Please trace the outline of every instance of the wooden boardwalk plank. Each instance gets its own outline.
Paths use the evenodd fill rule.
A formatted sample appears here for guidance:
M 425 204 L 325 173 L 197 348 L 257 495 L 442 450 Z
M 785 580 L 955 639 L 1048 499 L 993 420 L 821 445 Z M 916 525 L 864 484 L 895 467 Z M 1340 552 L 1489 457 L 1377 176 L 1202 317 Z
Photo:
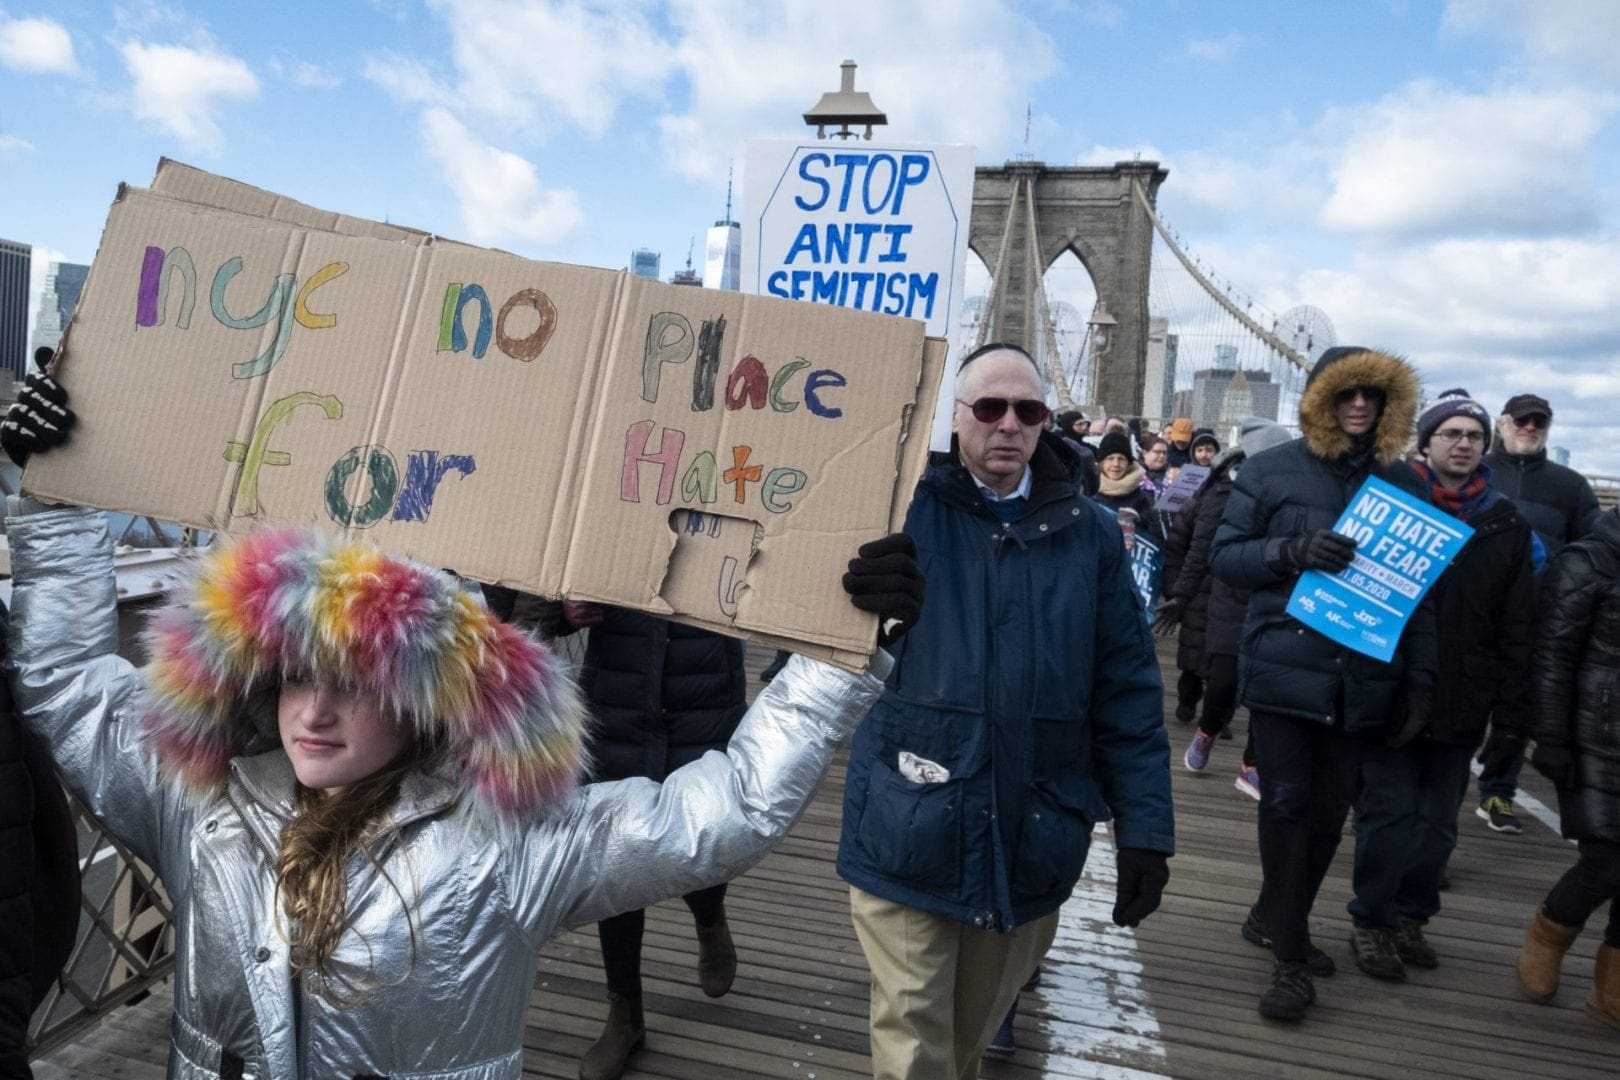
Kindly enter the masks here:
M 1339 962 L 1340 974 L 1318 982 L 1320 1003 L 1303 1026 L 1268 1024 L 1254 1009 L 1271 967 L 1269 955 L 1236 934 L 1259 884 L 1254 802 L 1232 787 L 1245 721 L 1240 712 L 1238 740 L 1219 742 L 1207 774 L 1192 775 L 1179 766 L 1191 728 L 1171 721 L 1179 848 L 1163 909 L 1134 933 L 1111 926 L 1112 853 L 1096 849 L 1087 875 L 1069 905 L 1039 988 L 1023 995 L 1017 1025 L 1019 1049 L 1011 1059 L 985 1063 L 989 1080 L 1279 1077 L 1295 1080 L 1341 1077 L 1587 1078 L 1620 1075 L 1620 1032 L 1591 1021 L 1579 1007 L 1591 983 L 1596 926 L 1576 944 L 1556 1006 L 1540 1008 L 1518 999 L 1511 966 L 1534 905 L 1574 858 L 1573 849 L 1527 815 L 1523 837 L 1491 835 L 1465 805 L 1444 910 L 1428 929 L 1443 966 L 1394 984 L 1373 981 L 1353 969 L 1348 946 L 1350 830 L 1311 921 L 1318 943 Z M 737 984 L 727 997 L 711 1002 L 696 986 L 696 946 L 689 914 L 679 900 L 650 909 L 643 956 L 649 1042 L 626 1077 L 665 1080 L 783 1077 L 843 1080 L 867 1076 L 867 971 L 849 923 L 847 889 L 834 873 L 843 773 L 840 762 L 791 836 L 759 867 L 733 884 L 727 904 L 740 959 Z M 524 1038 L 526 1076 L 571 1078 L 606 1014 L 595 929 L 564 934 L 544 948 Z M 166 987 L 35 1066 L 39 1079 L 152 1080 L 162 1076 L 169 1000 Z M 1547 802 L 1551 793 L 1526 770 L 1529 793 Z M 755 654 L 751 675 L 769 658 Z

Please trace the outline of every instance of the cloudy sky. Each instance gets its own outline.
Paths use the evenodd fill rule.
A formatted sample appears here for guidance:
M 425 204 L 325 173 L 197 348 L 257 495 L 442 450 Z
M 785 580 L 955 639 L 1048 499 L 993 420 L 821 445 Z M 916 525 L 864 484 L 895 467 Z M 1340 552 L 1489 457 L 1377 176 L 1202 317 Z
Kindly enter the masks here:
M 1537 390 L 1554 402 L 1555 436 L 1582 469 L 1620 475 L 1620 2 L 1612 0 L 1257 0 L 1251 3 L 1178 0 L 791 0 L 617 0 L 611 3 L 510 0 L 196 3 L 0 0 L 0 236 L 36 245 L 40 257 L 90 261 L 117 182 L 145 183 L 163 154 L 319 205 L 549 259 L 621 267 L 638 245 L 661 251 L 666 277 L 724 207 L 727 168 L 749 136 L 801 134 L 799 114 L 836 83 L 842 58 L 860 62 L 859 83 L 889 115 L 892 138 L 972 142 L 983 164 L 1025 153 L 1052 164 L 1105 163 L 1139 154 L 1169 168 L 1159 207 L 1206 261 L 1272 312 L 1309 302 L 1329 312 L 1343 341 L 1390 345 L 1414 358 L 1431 393 L 1462 384 L 1494 410 L 1514 391 Z

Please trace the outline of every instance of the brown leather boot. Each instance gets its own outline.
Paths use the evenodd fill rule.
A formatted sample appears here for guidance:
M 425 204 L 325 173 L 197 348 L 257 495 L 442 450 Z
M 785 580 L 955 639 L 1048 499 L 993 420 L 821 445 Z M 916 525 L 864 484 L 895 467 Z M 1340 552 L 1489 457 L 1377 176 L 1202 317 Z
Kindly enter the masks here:
M 1538 908 L 1517 963 L 1517 972 L 1520 989 L 1531 1001 L 1543 1004 L 1552 1001 L 1558 989 L 1562 959 L 1585 925 L 1568 926 L 1554 922 L 1546 916 L 1544 908 Z
M 580 1062 L 579 1080 L 615 1080 L 622 1076 L 631 1055 L 645 1043 L 645 1030 L 641 997 L 628 998 L 609 992 L 610 1007 L 603 1032 L 585 1053 Z
M 698 945 L 698 970 L 700 987 L 708 997 L 717 998 L 727 993 L 733 984 L 736 970 L 736 954 L 727 923 L 723 920 L 711 927 L 698 926 L 696 930 Z
M 1596 958 L 1593 987 L 1586 1003 L 1587 1012 L 1598 1019 L 1620 1027 L 1620 949 L 1605 943 L 1599 947 Z

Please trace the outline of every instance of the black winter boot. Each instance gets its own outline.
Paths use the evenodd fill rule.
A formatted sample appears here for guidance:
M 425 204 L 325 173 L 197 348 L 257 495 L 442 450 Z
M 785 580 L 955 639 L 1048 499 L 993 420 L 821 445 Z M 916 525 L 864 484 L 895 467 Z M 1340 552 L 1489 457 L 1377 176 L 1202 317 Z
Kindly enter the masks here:
M 1315 1000 L 1313 979 L 1305 963 L 1294 961 L 1277 961 L 1274 966 L 1271 987 L 1263 993 L 1259 1003 L 1259 1012 L 1269 1019 L 1294 1022 L 1303 1019 L 1307 1009 Z
M 603 1032 L 582 1057 L 579 1070 L 579 1080 L 616 1080 L 623 1075 L 631 1055 L 645 1043 L 645 1027 L 641 997 L 626 997 L 609 992 L 610 1007 Z
M 727 922 L 723 919 L 712 927 L 697 926 L 696 930 L 698 945 L 698 970 L 700 987 L 708 997 L 717 998 L 727 993 L 733 984 L 736 971 L 736 953 Z

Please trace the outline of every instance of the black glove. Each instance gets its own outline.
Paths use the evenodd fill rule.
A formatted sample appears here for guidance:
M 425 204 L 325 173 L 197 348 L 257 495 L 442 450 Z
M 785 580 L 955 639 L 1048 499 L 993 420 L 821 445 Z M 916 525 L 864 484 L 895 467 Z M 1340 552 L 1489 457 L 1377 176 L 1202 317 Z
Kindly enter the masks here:
M 1115 925 L 1135 927 L 1158 908 L 1169 876 L 1166 854 L 1155 850 L 1125 847 L 1118 849 L 1116 856 L 1117 872 L 1117 893 L 1112 918 Z
M 1530 758 L 1532 766 L 1550 781 L 1561 791 L 1574 791 L 1578 786 L 1578 777 L 1575 759 L 1566 746 L 1538 743 Z
M 1311 532 L 1285 538 L 1277 538 L 1267 543 L 1264 560 L 1274 572 L 1285 574 L 1309 570 L 1315 570 L 1335 575 L 1350 565 L 1356 549 L 1356 543 L 1354 539 L 1327 529 L 1319 529 Z
M 65 442 L 77 416 L 67 407 L 68 395 L 51 377 L 40 372 L 32 372 L 27 377 L 13 404 L 0 424 L 0 447 L 19 468 L 24 467 L 31 453 L 50 449 Z
M 1183 602 L 1180 598 L 1172 597 L 1164 600 L 1155 609 L 1155 614 L 1152 624 L 1152 630 L 1157 634 L 1168 637 L 1175 634 L 1181 622 L 1183 613 Z
M 1415 686 L 1408 685 L 1403 692 L 1403 706 L 1401 720 L 1386 739 L 1386 745 L 1391 748 L 1401 748 L 1411 742 L 1427 728 L 1431 712 L 1433 692 L 1432 687 L 1427 685 Z
M 916 545 L 907 533 L 894 533 L 862 545 L 856 558 L 850 560 L 842 584 L 855 608 L 878 614 L 880 626 L 878 645 L 890 645 L 915 623 L 923 610 L 924 578 L 916 557 Z
M 1524 755 L 1526 744 L 1525 737 L 1493 726 L 1492 733 L 1477 756 L 1484 776 L 1491 777 L 1501 777 Z

